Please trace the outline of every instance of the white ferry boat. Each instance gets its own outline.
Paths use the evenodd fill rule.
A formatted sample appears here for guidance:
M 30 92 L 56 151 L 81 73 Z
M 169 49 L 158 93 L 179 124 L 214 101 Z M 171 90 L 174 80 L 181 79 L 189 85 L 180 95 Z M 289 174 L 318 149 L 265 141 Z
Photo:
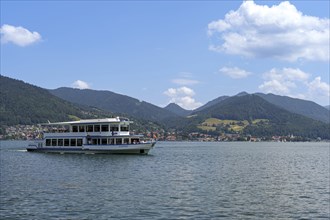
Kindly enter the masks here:
M 77 153 L 94 154 L 98 153 L 143 154 L 148 154 L 149 150 L 153 148 L 156 142 L 156 141 L 152 139 L 147 141 L 144 139 L 142 135 L 132 135 L 130 132 L 130 124 L 133 123 L 126 118 L 118 118 L 110 118 L 98 119 L 84 120 L 65 122 L 52 123 L 42 124 L 48 128 L 48 132 L 43 132 L 43 139 L 29 144 L 26 151 L 37 152 L 43 152 L 47 153 L 51 152 L 56 153 Z

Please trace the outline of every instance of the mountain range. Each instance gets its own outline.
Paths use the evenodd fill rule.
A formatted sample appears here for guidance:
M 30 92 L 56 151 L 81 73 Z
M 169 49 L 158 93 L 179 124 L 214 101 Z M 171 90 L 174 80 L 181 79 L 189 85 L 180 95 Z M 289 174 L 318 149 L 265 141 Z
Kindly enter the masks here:
M 311 101 L 304 100 L 290 97 L 271 94 L 255 93 L 254 95 L 258 96 L 270 103 L 278 107 L 293 113 L 299 114 L 308 117 L 322 122 L 329 123 L 330 121 L 329 110 L 330 110 L 327 106 L 323 107 Z M 168 110 L 178 115 L 183 116 L 187 116 L 211 107 L 216 105 L 231 97 L 229 96 L 221 96 L 192 111 L 190 110 L 186 110 L 182 108 L 176 104 L 172 103 L 165 107 Z M 245 96 L 250 94 L 245 92 L 238 93 L 235 97 L 240 97 Z
M 13 79 L 0 75 L 0 134 L 3 130 L 2 127 L 4 126 L 19 125 L 17 124 L 27 125 L 45 123 L 49 121 L 54 122 L 76 120 L 80 118 L 84 119 L 112 117 L 117 116 L 130 117 L 135 122 L 133 128 L 142 131 L 156 129 L 160 126 L 148 121 L 144 120 L 140 118 L 136 118 L 131 115 L 127 115 L 123 113 L 115 113 L 92 106 L 82 105 L 69 102 L 51 94 L 48 90 L 26 83 L 20 80 Z
M 8 77 L 0 76 L 0 117 L 1 125 L 29 124 L 44 123 L 48 121 L 48 120 L 59 121 L 69 120 L 72 115 L 80 118 L 84 118 L 83 110 L 71 103 L 52 95 L 46 90 L 36 86 L 31 85 L 19 80 L 15 80 Z
M 310 135 L 315 137 L 320 136 L 326 137 L 329 132 L 329 123 L 324 123 L 303 115 L 291 112 L 281 107 L 271 103 L 264 99 L 260 95 L 254 94 L 246 94 L 248 95 L 230 97 L 217 104 L 205 109 L 193 113 L 205 119 L 209 118 L 213 118 L 225 120 L 244 121 L 248 121 L 249 125 L 245 128 L 245 132 L 257 136 L 271 133 L 275 133 L 279 135 L 283 135 L 292 134 L 306 136 Z M 258 126 L 253 125 L 253 121 L 257 120 L 262 120 L 262 125 Z
M 244 127 L 243 132 L 256 135 L 267 134 L 293 134 L 315 138 L 320 137 L 330 139 L 329 110 L 313 102 L 309 101 L 271 94 L 256 93 L 250 94 L 243 92 L 233 96 L 221 96 L 194 110 L 186 110 L 173 103 L 163 108 L 131 97 L 109 91 L 100 91 L 88 89 L 83 90 L 64 87 L 52 90 L 48 90 L 7 77 L 1 75 L 0 82 L 0 99 L 1 103 L 0 112 L 0 120 L 2 125 L 29 124 L 47 122 L 47 120 L 58 121 L 68 120 L 74 118 L 106 117 L 110 115 L 124 115 L 135 120 L 141 120 L 141 124 L 155 123 L 159 126 L 168 129 L 176 129 L 185 132 L 199 131 L 200 125 L 209 118 L 215 118 L 219 120 L 235 120 L 240 122 L 249 121 L 249 125 Z M 264 123 L 255 124 L 251 122 L 259 119 Z
M 52 94 L 64 100 L 81 105 L 86 106 L 95 107 L 104 110 L 116 113 L 123 113 L 134 117 L 152 121 L 159 122 L 171 117 L 177 117 L 177 115 L 172 112 L 149 103 L 124 95 L 108 91 L 99 91 L 88 89 L 83 90 L 79 89 L 67 88 L 63 87 L 53 90 L 47 90 Z

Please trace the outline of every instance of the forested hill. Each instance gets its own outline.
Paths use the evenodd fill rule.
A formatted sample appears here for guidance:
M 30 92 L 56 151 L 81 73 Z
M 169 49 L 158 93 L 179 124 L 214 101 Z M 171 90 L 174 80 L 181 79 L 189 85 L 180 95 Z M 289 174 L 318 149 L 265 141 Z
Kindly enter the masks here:
M 255 94 L 261 97 L 267 101 L 275 105 L 291 112 L 306 116 L 307 117 L 324 122 L 329 123 L 330 121 L 330 111 L 323 107 L 311 101 L 304 100 L 285 96 L 281 96 L 272 94 L 269 94 L 257 93 Z
M 12 125 L 23 124 L 27 125 L 29 124 L 44 123 L 48 121 L 65 121 L 77 117 L 82 118 L 86 117 L 82 110 L 72 104 L 61 99 L 51 94 L 46 90 L 36 86 L 31 85 L 21 81 L 13 79 L 0 75 L 0 119 L 1 125 Z
M 328 123 L 330 122 L 330 113 L 329 109 L 314 102 L 306 100 L 288 97 L 289 96 L 283 96 L 272 94 L 255 93 L 254 95 L 257 95 L 272 104 L 276 106 L 286 110 L 290 112 L 299 114 L 316 120 Z M 218 104 L 222 102 L 231 96 L 221 96 L 194 110 L 192 114 L 199 111 L 203 110 Z M 249 95 L 246 92 L 242 92 L 234 96 L 240 96 Z
M 184 109 L 178 105 L 174 103 L 171 103 L 169 104 L 165 107 L 163 108 L 165 109 L 176 114 L 176 115 L 184 117 L 187 116 L 192 113 L 192 110 L 188 110 Z
M 238 132 L 244 135 L 254 135 L 259 137 L 277 135 L 286 135 L 291 134 L 296 136 L 307 137 L 314 139 L 320 137 L 323 139 L 330 139 L 330 124 L 321 122 L 289 111 L 277 105 L 271 103 L 258 95 L 243 94 L 231 97 L 222 97 L 213 102 L 211 102 L 203 108 L 199 108 L 186 117 L 179 117 L 189 112 L 174 104 L 163 108 L 126 96 L 107 91 L 83 90 L 67 88 L 62 88 L 50 91 L 23 82 L 0 75 L 0 118 L 1 126 L 23 124 L 27 125 L 31 124 L 44 123 L 48 121 L 65 121 L 79 118 L 110 117 L 114 115 L 119 115 L 128 117 L 139 123 L 142 127 L 155 126 L 160 126 L 166 129 L 173 129 L 179 133 L 200 132 L 208 132 L 207 128 L 203 130 L 205 122 L 211 118 L 218 119 L 218 123 L 228 123 L 223 121 L 231 121 L 241 127 L 239 130 L 231 130 L 235 125 L 212 125 L 212 131 L 215 136 L 223 133 Z M 149 123 L 151 122 L 157 122 L 157 124 Z
M 80 90 L 82 89 L 64 88 L 64 87 L 53 90 L 49 90 L 52 94 L 67 101 L 87 106 L 91 106 L 116 113 L 126 114 L 141 119 L 148 120 L 156 122 L 160 122 L 168 118 L 177 117 L 177 115 L 167 110 L 146 102 L 127 96 L 108 91 L 102 91 L 87 89 Z
M 213 100 L 208 102 L 204 105 L 194 110 L 193 111 L 193 112 L 197 112 L 208 108 L 217 104 L 218 104 L 226 99 L 230 97 L 231 96 L 221 96 Z
M 212 118 L 241 121 L 246 120 L 251 122 L 257 119 L 266 119 L 267 123 L 264 122 L 257 125 L 246 127 L 244 132 L 259 136 L 267 134 L 275 134 L 282 135 L 293 134 L 298 136 L 313 137 L 321 137 L 326 139 L 330 139 L 330 125 L 295 113 L 290 112 L 275 105 L 270 103 L 257 95 L 245 95 L 243 96 L 237 96 L 231 97 L 219 103 L 201 111 L 194 112 L 198 117 L 207 118 Z

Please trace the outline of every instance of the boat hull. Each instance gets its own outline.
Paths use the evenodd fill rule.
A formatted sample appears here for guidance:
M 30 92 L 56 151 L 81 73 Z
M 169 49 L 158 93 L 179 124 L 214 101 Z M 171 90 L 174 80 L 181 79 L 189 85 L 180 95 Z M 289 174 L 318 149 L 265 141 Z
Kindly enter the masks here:
M 85 145 L 81 147 L 39 147 L 36 145 L 29 145 L 26 149 L 30 152 L 53 153 L 68 154 L 66 153 L 85 154 L 148 154 L 151 148 L 152 149 L 153 148 L 156 142 L 149 142 L 151 143 L 146 143 L 131 145 L 103 145 L 105 146 L 99 145 Z

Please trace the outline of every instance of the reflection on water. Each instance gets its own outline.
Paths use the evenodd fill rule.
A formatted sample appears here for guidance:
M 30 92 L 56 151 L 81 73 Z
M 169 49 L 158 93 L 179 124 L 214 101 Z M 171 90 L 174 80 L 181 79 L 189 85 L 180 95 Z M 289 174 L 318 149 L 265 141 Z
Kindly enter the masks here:
M 159 142 L 148 156 L 132 155 L 105 155 L 53 154 L 31 153 L 24 150 L 27 142 L 0 142 L 1 171 L 0 186 L 0 219 L 168 219 L 217 219 L 221 217 L 231 219 L 277 219 L 281 218 L 306 219 L 329 218 L 330 193 L 329 188 L 329 143 L 221 143 Z

